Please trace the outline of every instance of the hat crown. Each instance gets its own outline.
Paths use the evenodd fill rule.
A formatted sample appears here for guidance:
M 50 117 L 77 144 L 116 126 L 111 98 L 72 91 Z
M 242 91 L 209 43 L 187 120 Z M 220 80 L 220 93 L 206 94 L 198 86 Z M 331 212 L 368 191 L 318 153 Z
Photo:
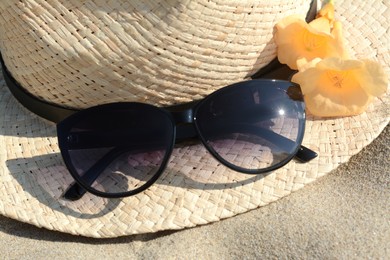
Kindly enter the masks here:
M 90 0 L 54 1 L 31 0 L 27 1 L 0 1 L 1 23 L 0 46 L 5 63 L 14 77 L 28 92 L 44 100 L 67 107 L 84 108 L 103 103 L 122 101 L 135 101 L 163 105 L 186 102 L 200 98 L 219 88 L 248 77 L 276 57 L 276 47 L 272 39 L 274 26 L 277 21 L 289 14 L 306 14 L 310 6 L 310 0 L 273 1 L 243 0 L 237 1 L 197 1 L 193 0 L 181 1 L 110 1 Z

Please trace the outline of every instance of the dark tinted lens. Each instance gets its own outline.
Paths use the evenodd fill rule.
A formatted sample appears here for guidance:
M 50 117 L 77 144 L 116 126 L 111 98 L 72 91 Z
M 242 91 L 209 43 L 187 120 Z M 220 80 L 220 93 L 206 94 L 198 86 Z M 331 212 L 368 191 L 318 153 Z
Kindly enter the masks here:
M 67 159 L 80 181 L 98 191 L 108 193 L 121 193 L 135 190 L 143 186 L 161 171 L 168 157 L 173 145 L 173 125 L 168 115 L 157 108 L 148 105 L 135 103 L 128 103 L 124 104 L 111 104 L 80 112 L 78 116 L 66 123 L 69 126 L 66 133 L 62 134 L 62 149 L 66 149 Z
M 245 172 L 254 172 L 283 164 L 288 161 L 299 147 L 303 137 L 304 125 L 304 105 L 299 87 L 285 81 L 256 80 L 242 83 L 225 88 L 211 95 L 202 102 L 196 112 L 196 123 L 202 139 L 206 146 L 218 159 L 236 169 Z

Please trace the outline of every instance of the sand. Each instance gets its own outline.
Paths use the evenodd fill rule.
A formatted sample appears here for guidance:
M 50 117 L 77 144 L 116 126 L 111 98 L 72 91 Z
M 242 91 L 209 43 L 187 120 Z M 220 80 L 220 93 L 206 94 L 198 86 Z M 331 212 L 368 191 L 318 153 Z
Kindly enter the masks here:
M 112 239 L 93 239 L 68 235 L 39 228 L 0 216 L 0 259 L 48 259 L 52 258 L 61 259 L 77 258 L 90 259 L 114 258 L 119 259 L 272 259 L 278 258 L 301 259 L 336 259 L 390 259 L 390 127 L 388 126 L 376 140 L 348 162 L 329 174 L 293 194 L 264 207 L 212 224 L 179 231 L 166 231 L 153 234 L 145 234 Z

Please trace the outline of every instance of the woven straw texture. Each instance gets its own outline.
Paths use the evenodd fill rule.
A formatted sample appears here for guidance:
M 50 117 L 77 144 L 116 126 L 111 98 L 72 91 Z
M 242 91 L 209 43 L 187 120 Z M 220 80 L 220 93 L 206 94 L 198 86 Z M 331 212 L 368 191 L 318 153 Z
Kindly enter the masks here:
M 219 164 L 199 144 L 175 149 L 168 168 L 156 184 L 141 194 L 123 199 L 104 199 L 88 194 L 81 200 L 74 202 L 65 201 L 60 197 L 72 180 L 61 159 L 56 138 L 55 125 L 39 118 L 26 110 L 14 99 L 1 78 L 0 85 L 0 196 L 0 214 L 41 227 L 73 234 L 95 237 L 112 237 L 170 229 L 179 229 L 208 223 L 236 215 L 269 203 L 285 196 L 324 175 L 346 161 L 377 137 L 390 120 L 388 93 L 377 99 L 364 114 L 352 117 L 329 119 L 309 117 L 303 144 L 319 153 L 319 157 L 306 165 L 293 161 L 281 169 L 265 175 L 252 176 L 236 173 Z M 38 7 L 26 17 L 35 31 L 21 31 L 20 14 L 25 5 L 0 3 L 3 24 L 6 18 L 18 25 L 10 28 L 2 26 L 0 47 L 8 65 L 13 64 L 12 72 L 25 87 L 43 98 L 73 106 L 84 106 L 96 93 L 94 87 L 111 102 L 109 86 L 114 82 L 118 82 L 116 93 L 130 93 L 124 88 L 135 88 L 160 104 L 159 97 L 169 102 L 189 99 L 179 95 L 186 92 L 181 86 L 183 82 L 200 85 L 192 85 L 187 89 L 197 89 L 182 95 L 198 95 L 210 79 L 216 85 L 243 78 L 268 61 L 271 57 L 259 60 L 255 56 L 274 51 L 264 46 L 273 41 L 270 37 L 257 43 L 248 40 L 258 49 L 239 44 L 226 45 L 225 53 L 217 46 L 205 53 L 206 48 L 187 53 L 176 45 L 189 47 L 185 41 L 192 42 L 194 35 L 165 30 L 167 35 L 178 35 L 180 44 L 170 44 L 168 40 L 154 48 L 156 39 L 139 39 L 139 46 L 141 52 L 151 48 L 141 59 L 150 59 L 150 62 L 137 63 L 138 68 L 133 68 L 134 63 L 117 56 L 126 48 L 123 44 L 120 51 L 102 50 L 103 57 L 96 63 L 107 68 L 96 72 L 101 82 L 108 78 L 114 80 L 100 88 L 92 85 L 92 79 L 82 75 L 93 71 L 91 64 L 86 67 L 80 65 L 78 72 L 66 65 L 72 58 L 76 64 L 82 60 L 90 61 L 98 57 L 94 50 L 76 53 L 79 48 L 60 49 L 53 41 L 51 46 L 36 47 L 52 40 L 52 28 L 58 28 L 51 24 L 41 27 L 34 22 L 37 18 L 32 14 L 41 13 L 45 19 L 52 19 L 46 10 L 57 12 L 48 7 Z M 386 73 L 390 73 L 389 38 L 390 2 L 345 0 L 336 2 L 337 18 L 344 24 L 344 34 L 353 55 L 359 58 L 368 58 L 377 60 L 385 67 Z M 285 16 L 285 14 L 272 15 L 268 22 L 267 14 L 242 26 L 248 26 L 256 20 L 256 26 L 260 28 L 259 38 L 274 25 L 272 21 Z M 157 96 L 139 88 L 146 82 L 153 83 L 158 73 L 167 83 Z M 175 3 L 182 8 L 207 12 L 208 8 L 197 6 L 195 2 L 187 1 L 188 4 Z M 167 53 L 155 54 L 165 48 L 177 48 L 176 57 L 161 59 Z M 78 92 L 74 101 L 73 91 L 83 89 L 80 84 L 90 84 L 89 94 Z M 247 1 L 248 5 L 242 4 L 243 13 L 259 2 Z M 207 15 L 206 21 L 223 19 L 217 13 Z M 253 30 L 248 30 L 236 39 L 247 36 L 254 41 Z M 68 69 L 65 80 L 62 70 L 52 74 L 61 64 Z M 111 48 L 116 50 L 120 41 L 112 35 Z M 144 17 L 146 13 L 134 13 L 131 17 L 136 21 Z M 118 67 L 131 68 L 132 74 L 124 75 Z M 151 4 L 138 9 L 157 12 Z M 56 40 L 64 42 L 73 37 L 65 34 Z M 192 66 L 184 56 L 191 57 L 192 62 L 199 61 L 198 66 Z M 59 15 L 59 19 L 72 19 L 73 14 Z M 33 35 L 43 33 L 42 40 L 35 42 Z M 67 1 L 73 6 L 82 9 L 76 1 Z M 147 23 L 152 30 L 151 21 L 158 18 L 150 16 Z M 122 82 L 125 76 L 137 83 Z M 126 29 L 141 31 L 140 27 L 130 26 Z M 44 57 L 59 56 L 58 60 L 53 58 L 43 62 Z M 261 1 L 265 8 L 271 8 L 271 4 Z M 87 1 L 100 6 L 103 1 Z M 92 53 L 81 58 L 76 58 L 81 53 Z M 60 34 L 65 30 L 62 26 L 55 31 Z M 93 38 L 91 29 L 88 35 L 87 42 Z M 163 13 L 173 22 L 172 14 Z M 165 5 L 160 2 L 161 10 L 166 10 Z M 181 24 L 182 31 L 190 25 Z M 24 1 L 32 6 L 36 1 Z M 206 76 L 208 69 L 212 70 L 212 75 Z M 38 88 L 52 82 L 43 90 Z M 217 5 L 213 9 L 229 7 Z M 225 24 L 230 21 L 231 17 L 224 20 Z M 87 19 L 84 24 L 92 25 Z M 241 0 L 234 3 L 241 6 Z M 68 6 L 62 12 L 70 11 Z M 101 16 L 91 14 L 91 18 Z M 112 64 L 111 59 L 118 63 Z M 211 46 L 216 42 L 211 40 Z M 170 36 L 170 40 L 177 38 Z
M 81 108 L 103 103 L 127 100 L 145 102 L 159 105 L 186 102 L 202 97 L 216 89 L 238 81 L 252 74 L 275 58 L 275 45 L 272 40 L 273 25 L 284 16 L 295 13 L 306 14 L 310 5 L 310 0 L 296 0 L 260 1 L 256 0 L 212 1 L 177 1 L 173 0 L 143 1 L 115 1 L 85 0 L 57 1 L 30 0 L 26 1 L 4 1 L 0 2 L 1 24 L 0 43 L 5 62 L 15 78 L 19 82 L 31 93 L 48 101 L 67 106 Z

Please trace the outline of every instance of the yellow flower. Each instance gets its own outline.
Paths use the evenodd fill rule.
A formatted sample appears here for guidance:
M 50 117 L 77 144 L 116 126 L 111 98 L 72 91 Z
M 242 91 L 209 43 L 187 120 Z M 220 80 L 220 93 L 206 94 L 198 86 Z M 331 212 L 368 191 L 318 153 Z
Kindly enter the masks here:
M 333 21 L 334 23 L 335 11 L 334 5 L 332 1 L 330 1 L 330 2 L 323 6 L 319 12 L 318 13 L 316 17 L 317 18 L 323 17 L 327 19 L 332 25 Z
M 324 117 L 357 115 L 363 112 L 370 103 L 373 97 L 383 95 L 387 90 L 388 80 L 382 68 L 378 63 L 367 60 L 343 60 L 339 58 L 332 57 L 321 60 L 317 59 L 303 65 L 298 73 L 293 76 L 292 81 L 300 84 L 305 100 L 306 105 L 311 114 Z
M 285 18 L 276 24 L 276 31 L 274 37 L 276 43 L 278 47 L 278 59 L 282 64 L 286 64 L 293 69 L 297 69 L 297 60 L 304 57 L 308 62 L 316 58 L 335 57 L 346 57 L 341 29 L 341 24 L 337 24 L 332 30 L 328 19 L 321 17 L 314 20 L 308 24 L 304 21 L 303 17 L 293 15 Z

